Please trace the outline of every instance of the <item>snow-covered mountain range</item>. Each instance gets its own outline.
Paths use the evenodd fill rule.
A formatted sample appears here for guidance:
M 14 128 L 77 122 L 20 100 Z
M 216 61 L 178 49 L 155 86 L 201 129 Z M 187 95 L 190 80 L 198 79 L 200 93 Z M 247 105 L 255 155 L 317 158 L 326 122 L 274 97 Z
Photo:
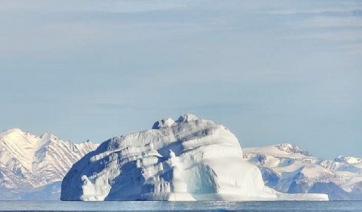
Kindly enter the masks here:
M 50 133 L 45 133 L 41 136 L 37 136 L 19 129 L 15 128 L 0 133 L 0 199 L 59 199 L 60 193 L 60 185 L 63 178 L 73 164 L 89 152 L 95 149 L 99 145 L 89 142 L 75 144 L 69 141 L 64 141 L 59 139 Z
M 244 159 L 258 166 L 262 172 L 265 183 L 270 187 L 282 192 L 293 193 L 324 193 L 328 194 L 331 200 L 345 200 L 362 199 L 362 158 L 346 157 L 340 156 L 333 160 L 327 160 L 318 158 L 297 146 L 287 143 L 272 146 L 268 146 L 257 148 L 244 148 Z
M 211 121 L 199 119 L 192 115 L 184 115 L 177 120 L 167 119 L 156 122 L 151 130 L 113 138 L 105 142 L 101 145 L 87 142 L 77 144 L 59 139 L 50 133 L 45 133 L 39 136 L 14 128 L 0 133 L 0 199 L 47 200 L 56 200 L 60 198 L 60 189 L 63 178 L 75 163 L 88 153 L 81 163 L 76 164 L 75 169 L 81 171 L 87 178 L 78 177 L 77 185 L 70 181 L 64 182 L 62 186 L 77 189 L 80 193 L 79 186 L 84 186 L 83 197 L 90 198 L 99 192 L 100 184 L 106 185 L 104 175 L 111 173 L 112 177 L 107 176 L 110 196 L 105 198 L 117 197 L 117 191 L 121 190 L 123 184 L 114 187 L 113 182 L 135 182 L 143 179 L 149 187 L 161 191 L 182 191 L 188 198 L 193 193 L 201 193 L 205 191 L 203 187 L 215 191 L 226 191 L 231 181 L 225 179 L 238 175 L 244 176 L 233 182 L 237 185 L 246 179 L 247 187 L 274 195 L 279 193 L 272 190 L 287 193 L 327 193 L 330 199 L 362 199 L 362 158 L 340 156 L 333 160 L 327 160 L 316 157 L 297 146 L 290 144 L 283 144 L 254 148 L 245 148 L 241 149 L 234 135 L 224 127 Z M 195 180 L 184 179 L 185 175 L 190 176 L 206 177 L 207 183 Z M 117 168 L 126 164 L 128 168 L 123 168 L 123 175 L 117 172 Z M 196 186 L 200 190 L 187 190 L 190 185 Z M 232 174 L 223 169 L 232 165 Z M 255 170 L 256 166 L 260 168 L 260 176 Z M 88 168 L 81 168 L 85 163 L 90 164 Z M 175 195 L 167 195 L 162 198 L 170 198 Z M 196 198 L 203 198 L 201 194 Z M 263 187 L 263 181 L 267 187 Z M 250 190 L 242 192 L 250 193 Z M 221 183 L 216 186 L 221 179 Z

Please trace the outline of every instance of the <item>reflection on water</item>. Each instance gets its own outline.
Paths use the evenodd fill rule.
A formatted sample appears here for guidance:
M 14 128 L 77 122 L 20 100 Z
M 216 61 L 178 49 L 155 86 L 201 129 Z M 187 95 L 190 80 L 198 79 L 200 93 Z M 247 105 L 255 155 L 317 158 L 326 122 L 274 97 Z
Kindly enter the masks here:
M 362 211 L 362 201 L 341 201 L 319 202 L 302 202 L 296 201 L 274 202 L 234 202 L 212 201 L 182 202 L 155 202 L 129 201 L 89 202 L 73 202 L 51 201 L 0 201 L 0 211 L 247 211 L 299 211 L 355 211 Z

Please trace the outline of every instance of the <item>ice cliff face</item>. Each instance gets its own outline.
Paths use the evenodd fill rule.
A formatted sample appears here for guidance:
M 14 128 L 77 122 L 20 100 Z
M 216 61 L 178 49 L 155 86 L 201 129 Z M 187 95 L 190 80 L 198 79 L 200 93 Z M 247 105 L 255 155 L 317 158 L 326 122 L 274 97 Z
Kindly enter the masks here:
M 61 140 L 49 133 L 45 133 L 39 137 L 30 133 L 14 128 L 0 133 L 0 199 L 59 199 L 60 191 L 60 182 L 73 164 L 90 151 L 94 150 L 98 145 L 90 142 L 75 144 L 68 141 Z M 45 191 L 48 195 L 43 195 Z
M 259 169 L 243 159 L 243 153 L 236 137 L 225 127 L 208 120 L 200 119 L 193 115 L 187 114 L 182 116 L 178 120 L 166 119 L 156 122 L 151 130 L 115 137 L 104 142 L 94 151 L 88 154 L 79 161 L 75 163 L 63 180 L 61 195 L 62 200 L 156 200 L 181 200 L 185 201 L 200 200 L 274 200 L 279 198 L 288 199 L 327 199 L 326 195 L 316 195 L 304 196 L 292 195 L 288 196 L 277 192 L 265 186 Z

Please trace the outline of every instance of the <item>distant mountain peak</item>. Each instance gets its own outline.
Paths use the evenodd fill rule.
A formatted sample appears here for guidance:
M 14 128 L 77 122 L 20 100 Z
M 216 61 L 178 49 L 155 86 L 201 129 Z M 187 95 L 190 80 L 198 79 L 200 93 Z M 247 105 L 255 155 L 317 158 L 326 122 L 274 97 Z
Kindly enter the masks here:
M 0 133 L 1 136 L 12 134 L 17 133 L 27 133 L 27 132 L 20 130 L 22 129 L 16 128 L 11 128 L 6 130 L 5 130 Z
M 338 162 L 350 164 L 355 164 L 362 163 L 362 159 L 361 158 L 353 157 L 341 156 L 341 155 L 334 159 L 335 162 Z
M 39 137 L 43 140 L 59 140 L 56 136 L 49 131 L 48 131 L 44 133 Z
M 89 152 L 94 150 L 98 145 L 90 142 L 76 143 L 61 140 L 49 132 L 47 132 L 40 136 L 34 135 L 29 132 L 25 132 L 18 128 L 11 128 L 0 133 L 0 190 L 10 192 L 4 192 L 0 193 L 0 198 L 4 198 L 6 194 L 7 199 L 16 199 L 20 198 L 28 192 L 38 191 L 43 186 L 56 182 L 61 181 L 65 174 L 74 163 Z
M 269 186 L 281 192 L 296 193 L 324 193 L 328 194 L 331 200 L 362 200 L 362 158 L 340 156 L 333 160 L 327 160 L 318 158 L 313 156 L 308 152 L 293 144 L 285 143 L 282 144 L 257 148 L 244 149 L 244 159 L 260 167 L 262 171 L 264 182 Z
M 12 128 L 9 128 L 5 130 L 2 131 L 5 132 L 9 132 L 7 133 L 14 132 L 26 132 L 24 131 L 19 128 L 15 127 Z
M 311 154 L 307 151 L 306 151 L 299 147 L 293 144 L 287 143 L 282 143 L 284 144 L 280 144 L 276 145 L 277 148 L 282 151 L 290 153 L 298 153 L 302 154 L 306 156 L 312 156 L 312 154 Z

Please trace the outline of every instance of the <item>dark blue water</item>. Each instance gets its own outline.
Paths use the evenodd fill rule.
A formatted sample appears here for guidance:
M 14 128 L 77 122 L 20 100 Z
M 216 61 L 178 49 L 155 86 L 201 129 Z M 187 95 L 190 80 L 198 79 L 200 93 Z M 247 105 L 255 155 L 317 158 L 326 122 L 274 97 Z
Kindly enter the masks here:
M 341 201 L 319 202 L 311 202 L 307 201 L 303 202 L 297 201 L 275 202 L 233 202 L 211 201 L 183 202 L 140 202 L 142 201 L 118 202 L 114 201 L 110 202 L 72 202 L 50 201 L 0 201 L 0 211 L 243 211 L 247 212 L 256 211 L 260 212 L 265 211 L 341 211 L 345 212 L 352 211 L 362 211 L 362 201 Z

